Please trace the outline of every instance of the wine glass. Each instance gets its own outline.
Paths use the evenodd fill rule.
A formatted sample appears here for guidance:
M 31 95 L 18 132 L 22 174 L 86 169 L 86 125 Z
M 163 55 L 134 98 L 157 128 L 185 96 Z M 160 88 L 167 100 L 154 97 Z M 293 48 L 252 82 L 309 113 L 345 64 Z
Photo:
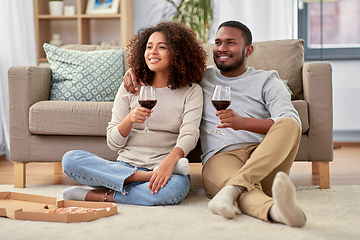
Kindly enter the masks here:
M 216 110 L 223 110 L 227 108 L 230 105 L 231 101 L 231 91 L 229 86 L 217 85 L 216 85 L 213 92 L 212 97 L 211 99 L 212 103 Z M 212 132 L 208 132 L 211 134 L 222 135 L 226 135 L 223 133 L 216 127 L 216 129 Z M 218 119 L 219 125 L 220 123 L 220 119 Z
M 140 93 L 138 96 L 138 101 L 141 107 L 144 107 L 150 110 L 156 105 L 157 101 L 156 96 L 156 92 L 155 87 L 147 85 L 148 86 L 141 86 Z M 154 132 L 149 130 L 148 125 L 148 121 L 146 116 L 145 124 L 146 122 L 145 128 L 141 131 L 138 133 L 154 133 Z

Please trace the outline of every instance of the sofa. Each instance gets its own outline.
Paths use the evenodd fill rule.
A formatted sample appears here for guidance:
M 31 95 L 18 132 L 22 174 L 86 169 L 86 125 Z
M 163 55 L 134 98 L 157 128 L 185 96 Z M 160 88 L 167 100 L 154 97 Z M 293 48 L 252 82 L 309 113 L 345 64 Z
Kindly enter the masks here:
M 35 162 L 55 162 L 55 173 L 62 172 L 61 165 L 61 160 L 64 153 L 70 150 L 79 149 L 89 151 L 106 159 L 113 160 L 117 159 L 117 153 L 110 150 L 106 142 L 106 128 L 111 117 L 112 101 L 69 101 L 49 100 L 50 96 L 52 73 L 50 67 L 30 66 L 12 66 L 8 72 L 9 94 L 10 149 L 9 160 L 14 163 L 14 187 L 21 188 L 26 187 L 26 163 Z M 254 52 L 248 59 L 248 65 L 257 69 L 270 70 L 277 70 L 281 78 L 286 81 L 292 92 L 292 103 L 299 113 L 302 123 L 302 136 L 298 152 L 295 161 L 312 162 L 312 172 L 319 175 L 320 188 L 325 189 L 330 187 L 329 172 L 329 164 L 333 159 L 333 125 L 332 102 L 332 68 L 328 62 L 304 62 L 304 56 L 303 39 L 254 42 Z M 93 51 L 110 49 L 120 49 L 120 47 L 112 47 L 92 45 L 65 45 L 60 48 L 83 51 Z M 194 150 L 187 156 L 192 164 L 200 161 L 201 147 L 199 143 Z M 208 54 L 207 66 L 213 64 L 211 44 L 205 44 L 204 47 Z M 126 53 L 123 59 L 126 72 Z

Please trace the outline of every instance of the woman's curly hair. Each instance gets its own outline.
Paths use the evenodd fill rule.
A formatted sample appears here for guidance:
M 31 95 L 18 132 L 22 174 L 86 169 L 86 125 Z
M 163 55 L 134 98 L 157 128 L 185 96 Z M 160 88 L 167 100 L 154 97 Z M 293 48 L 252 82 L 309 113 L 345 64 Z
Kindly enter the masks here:
M 127 47 L 128 53 L 128 64 L 129 68 L 132 68 L 136 78 L 141 80 L 150 84 L 154 78 L 154 72 L 149 69 L 145 61 L 144 55 L 149 37 L 155 32 L 161 32 L 165 36 L 167 43 L 170 59 L 170 73 L 168 81 L 168 86 L 172 89 L 176 89 L 187 86 L 200 82 L 203 77 L 206 66 L 207 55 L 203 48 L 201 43 L 197 40 L 196 35 L 193 31 L 182 23 L 170 22 L 160 22 L 156 26 L 143 29 L 136 35 L 132 39 L 130 43 Z

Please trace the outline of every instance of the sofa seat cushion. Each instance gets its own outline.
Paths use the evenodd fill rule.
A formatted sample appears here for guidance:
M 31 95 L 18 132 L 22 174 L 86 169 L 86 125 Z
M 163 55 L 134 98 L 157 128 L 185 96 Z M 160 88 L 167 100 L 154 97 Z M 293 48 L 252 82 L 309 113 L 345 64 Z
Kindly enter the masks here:
M 42 101 L 36 103 L 29 108 L 29 129 L 32 134 L 59 135 L 72 135 L 95 136 L 106 136 L 106 128 L 111 119 L 113 102 L 94 102 L 72 101 Z M 308 107 L 307 101 L 302 100 L 296 100 L 291 102 L 299 113 L 302 124 L 302 134 L 309 130 Z
M 309 126 L 308 109 L 308 103 L 304 100 L 296 100 L 292 101 L 292 103 L 295 108 L 298 112 L 302 125 L 302 133 L 304 133 L 308 131 L 309 130 Z
M 76 135 L 99 136 L 106 136 L 106 128 L 111 119 L 111 117 L 113 102 L 94 102 L 72 101 L 41 101 L 32 105 L 29 110 L 29 126 L 30 132 L 34 134 L 57 135 Z

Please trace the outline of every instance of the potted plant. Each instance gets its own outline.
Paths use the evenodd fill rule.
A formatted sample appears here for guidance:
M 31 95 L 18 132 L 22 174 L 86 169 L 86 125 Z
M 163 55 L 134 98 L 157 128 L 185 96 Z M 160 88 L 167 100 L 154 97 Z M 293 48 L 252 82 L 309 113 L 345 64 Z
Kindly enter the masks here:
M 59 16 L 63 15 L 63 9 L 64 5 L 63 0 L 49 0 L 49 9 L 50 15 L 55 16 Z
M 197 34 L 199 39 L 204 43 L 207 43 L 209 36 L 213 19 L 213 15 L 212 0 L 181 0 L 179 4 L 174 3 L 180 1 L 168 0 L 166 1 L 172 4 L 171 8 L 167 6 L 164 10 L 163 17 L 172 21 L 180 22 L 192 28 L 193 31 Z

